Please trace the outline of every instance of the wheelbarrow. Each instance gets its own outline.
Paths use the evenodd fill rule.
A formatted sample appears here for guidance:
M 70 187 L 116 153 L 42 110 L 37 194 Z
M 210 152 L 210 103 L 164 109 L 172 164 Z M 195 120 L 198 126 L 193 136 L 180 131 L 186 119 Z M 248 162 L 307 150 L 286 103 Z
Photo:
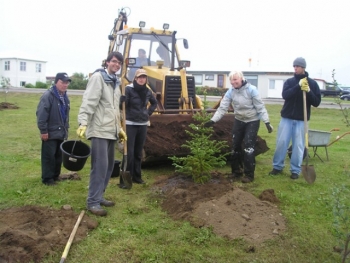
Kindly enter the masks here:
M 330 142 L 331 132 L 334 131 L 338 131 L 341 129 L 337 128 L 333 128 L 328 133 L 327 131 L 311 130 L 309 128 L 308 134 L 309 132 L 309 146 L 312 147 L 314 155 L 313 154 L 314 158 L 316 156 L 323 162 L 322 158 L 321 158 L 317 152 L 318 147 L 323 147 L 325 148 L 327 161 L 329 161 L 328 151 L 327 148 L 337 141 L 341 139 L 343 137 L 348 134 L 350 134 L 350 132 L 347 132 L 337 137 L 334 141 Z

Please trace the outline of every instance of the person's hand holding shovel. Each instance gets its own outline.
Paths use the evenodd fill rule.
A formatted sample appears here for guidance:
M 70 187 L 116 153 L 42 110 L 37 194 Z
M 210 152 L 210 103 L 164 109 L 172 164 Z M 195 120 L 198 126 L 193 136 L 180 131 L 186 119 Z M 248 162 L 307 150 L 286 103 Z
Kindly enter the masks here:
M 308 93 L 310 90 L 307 79 L 306 77 L 304 78 L 299 81 L 299 85 L 300 85 L 302 91 L 304 91 Z

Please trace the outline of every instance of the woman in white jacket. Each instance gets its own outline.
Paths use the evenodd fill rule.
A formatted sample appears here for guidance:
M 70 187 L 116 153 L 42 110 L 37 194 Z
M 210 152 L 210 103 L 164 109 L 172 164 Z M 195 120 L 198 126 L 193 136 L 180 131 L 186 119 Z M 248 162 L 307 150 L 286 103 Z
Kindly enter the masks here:
M 242 72 L 240 71 L 232 71 L 229 75 L 229 77 L 232 87 L 227 91 L 222 100 L 219 107 L 210 121 L 205 124 L 206 127 L 210 127 L 220 120 L 227 111 L 229 106 L 233 104 L 235 121 L 234 122 L 233 130 L 232 151 L 231 166 L 233 179 L 240 179 L 243 175 L 245 175 L 242 179 L 242 183 L 249 183 L 254 180 L 255 162 L 255 146 L 258 132 L 260 125 L 260 119 L 264 122 L 270 134 L 273 130 L 273 128 L 270 124 L 268 114 L 264 104 L 259 95 L 257 88 L 246 81 Z M 242 141 L 244 144 L 244 148 L 242 148 Z

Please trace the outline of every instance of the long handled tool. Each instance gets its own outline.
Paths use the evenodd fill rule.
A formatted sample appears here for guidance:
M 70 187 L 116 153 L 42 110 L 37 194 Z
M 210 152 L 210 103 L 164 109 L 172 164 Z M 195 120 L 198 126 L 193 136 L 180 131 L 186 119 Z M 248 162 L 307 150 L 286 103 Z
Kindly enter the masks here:
M 308 141 L 308 129 L 307 114 L 306 95 L 306 91 L 303 91 L 303 103 L 304 123 L 305 143 L 306 156 L 305 159 L 305 165 L 302 165 L 302 173 L 304 177 L 305 180 L 310 184 L 314 183 L 314 182 L 316 178 L 316 173 L 314 169 L 313 165 L 308 165 L 309 154 L 308 151 L 309 144 Z
M 70 236 L 63 253 L 61 258 L 60 263 L 63 263 L 65 260 L 68 254 L 70 247 L 72 243 L 77 230 L 84 215 L 85 211 L 83 209 L 80 214 L 74 227 L 72 231 Z
M 129 171 L 126 171 L 127 167 L 127 141 L 124 141 L 123 150 L 123 154 L 122 167 L 121 176 L 122 178 L 126 189 L 131 189 L 132 187 L 132 179 L 131 175 Z M 122 105 L 123 117 L 123 129 L 125 133 L 126 131 L 126 112 L 125 114 L 126 109 L 125 104 L 125 100 Z M 122 94 L 125 95 L 125 87 L 123 87 L 122 90 Z

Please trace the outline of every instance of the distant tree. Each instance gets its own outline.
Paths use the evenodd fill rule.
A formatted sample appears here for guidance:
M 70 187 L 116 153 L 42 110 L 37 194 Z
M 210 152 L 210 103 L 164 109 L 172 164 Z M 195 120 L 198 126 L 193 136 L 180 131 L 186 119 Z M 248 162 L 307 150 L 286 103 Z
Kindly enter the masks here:
M 82 90 L 86 89 L 86 86 L 88 81 L 88 77 L 86 75 L 85 77 L 83 73 L 74 73 L 71 77 L 72 80 L 69 86 L 69 89 L 73 89 Z
M 10 79 L 2 76 L 1 78 L 1 82 L 0 83 L 1 87 L 5 92 L 5 103 L 7 100 L 7 94 L 11 85 L 10 83 Z

